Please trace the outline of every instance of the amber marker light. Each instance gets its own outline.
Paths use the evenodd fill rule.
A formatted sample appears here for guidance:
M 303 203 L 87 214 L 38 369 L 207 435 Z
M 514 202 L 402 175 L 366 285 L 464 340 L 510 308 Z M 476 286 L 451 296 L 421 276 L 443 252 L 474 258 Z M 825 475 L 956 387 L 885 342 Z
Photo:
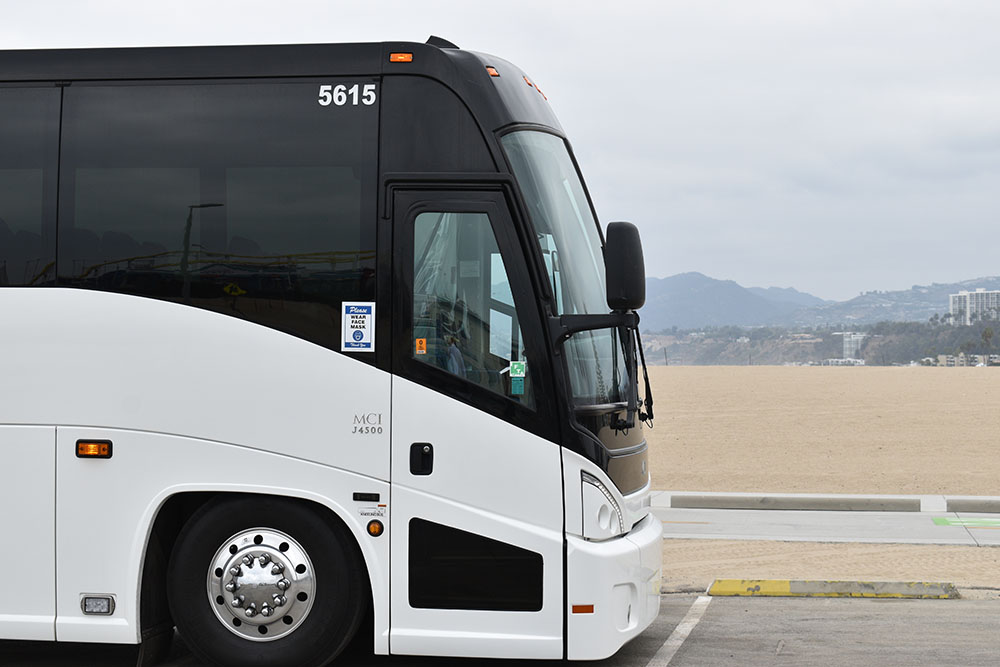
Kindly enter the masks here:
M 112 442 L 108 440 L 78 440 L 76 443 L 76 456 L 79 458 L 90 458 L 107 459 L 112 457 Z
M 384 526 L 381 521 L 375 520 L 371 520 L 367 525 L 367 532 L 373 537 L 379 537 L 384 531 Z
M 413 62 L 413 53 L 391 53 L 389 58 L 390 62 Z
M 491 77 L 499 77 L 500 75 L 498 71 L 493 67 L 491 66 L 487 66 L 486 69 L 488 73 Z
M 572 614 L 594 614 L 594 605 L 590 604 L 591 605 L 572 605 Z

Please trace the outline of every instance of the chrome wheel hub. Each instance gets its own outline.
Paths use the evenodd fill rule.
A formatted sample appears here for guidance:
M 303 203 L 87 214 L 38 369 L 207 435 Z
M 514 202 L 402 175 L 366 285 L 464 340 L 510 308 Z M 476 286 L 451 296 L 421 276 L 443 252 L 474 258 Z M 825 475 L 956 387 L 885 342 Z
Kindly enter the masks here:
M 302 624 L 313 604 L 315 588 L 315 577 L 309 556 L 294 539 L 278 530 L 257 528 L 240 532 L 221 545 L 213 558 L 207 577 L 207 591 L 210 604 L 218 620 L 232 632 L 246 639 L 256 641 L 271 641 L 290 634 Z

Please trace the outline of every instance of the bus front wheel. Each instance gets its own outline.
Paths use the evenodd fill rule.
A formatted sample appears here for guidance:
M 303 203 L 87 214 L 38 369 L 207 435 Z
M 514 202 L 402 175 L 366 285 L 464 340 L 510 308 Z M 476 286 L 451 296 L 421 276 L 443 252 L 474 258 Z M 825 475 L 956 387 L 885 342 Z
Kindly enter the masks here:
M 208 504 L 191 517 L 179 535 L 166 573 L 171 613 L 183 639 L 198 656 L 219 665 L 299 665 L 320 667 L 336 657 L 354 635 L 366 610 L 361 560 L 346 530 L 296 501 L 277 497 L 228 496 Z

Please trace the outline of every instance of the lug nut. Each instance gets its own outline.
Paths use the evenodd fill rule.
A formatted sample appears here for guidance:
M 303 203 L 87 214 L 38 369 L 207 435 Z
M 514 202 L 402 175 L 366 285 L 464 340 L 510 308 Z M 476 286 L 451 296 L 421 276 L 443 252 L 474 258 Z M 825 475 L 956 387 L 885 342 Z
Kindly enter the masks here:
M 276 585 L 279 589 L 283 591 L 288 589 L 290 585 L 290 580 L 283 578 L 277 582 Z
M 238 608 L 242 606 L 246 596 L 241 595 L 234 598 L 231 604 L 232 606 Z
M 235 566 L 230 568 L 229 572 L 235 577 L 243 576 L 242 575 L 242 568 L 239 566 Z
M 260 614 L 265 617 L 269 617 L 273 615 L 274 609 L 265 603 L 261 609 Z
M 235 583 L 235 581 L 230 581 L 225 585 L 225 589 L 227 592 L 231 592 L 235 591 L 238 587 L 238 584 Z
M 278 562 L 273 565 L 271 569 L 271 574 L 276 575 L 280 574 L 284 571 L 285 567 L 283 563 Z
M 264 566 L 271 561 L 271 559 L 269 555 L 265 553 L 260 556 L 258 560 L 259 560 L 259 562 L 262 567 Z
M 242 559 L 243 564 L 252 567 L 253 560 L 251 556 L 249 555 L 245 555 Z

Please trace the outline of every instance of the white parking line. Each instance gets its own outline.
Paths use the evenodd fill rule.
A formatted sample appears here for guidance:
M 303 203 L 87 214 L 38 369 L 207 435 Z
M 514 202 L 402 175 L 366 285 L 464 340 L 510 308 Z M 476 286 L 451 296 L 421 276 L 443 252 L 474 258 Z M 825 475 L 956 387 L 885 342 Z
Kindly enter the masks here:
M 698 623 L 712 598 L 708 596 L 699 596 L 693 604 L 683 619 L 648 663 L 646 667 L 667 667 L 690 633 Z

